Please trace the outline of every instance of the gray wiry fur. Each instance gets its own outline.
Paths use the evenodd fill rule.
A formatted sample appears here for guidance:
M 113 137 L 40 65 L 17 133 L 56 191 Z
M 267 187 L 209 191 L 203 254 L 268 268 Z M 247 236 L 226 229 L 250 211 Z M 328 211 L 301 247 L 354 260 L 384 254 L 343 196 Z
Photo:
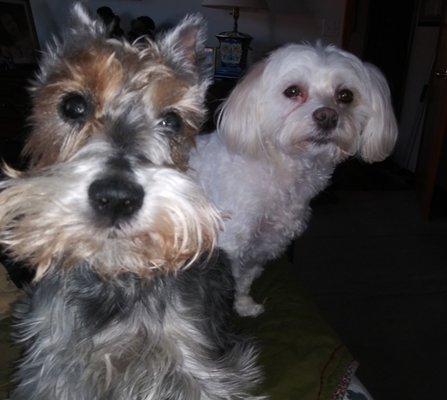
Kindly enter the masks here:
M 200 14 L 193 14 L 185 17 L 177 27 L 173 31 L 159 35 L 158 40 L 162 43 L 163 53 L 171 62 L 171 66 L 180 73 L 188 73 L 191 69 L 191 63 L 199 71 L 198 78 L 208 80 L 212 73 L 209 66 L 205 61 L 206 30 L 204 28 L 206 25 L 205 21 Z M 185 48 L 193 56 L 188 58 L 185 53 Z M 191 41 L 192 34 L 196 35 L 195 40 Z M 173 38 L 181 38 L 180 42 L 178 40 L 173 40 Z
M 172 29 L 157 36 L 156 41 L 149 40 L 131 44 L 124 40 L 108 39 L 107 44 L 115 46 L 117 52 L 139 49 L 143 58 L 146 52 L 157 50 L 167 63 L 179 74 L 207 87 L 211 82 L 212 71 L 205 61 L 206 27 L 206 22 L 201 14 L 189 14 L 182 19 L 179 24 Z M 66 30 L 59 37 L 53 36 L 51 41 L 46 46 L 39 63 L 39 70 L 33 87 L 45 84 L 49 75 L 54 72 L 60 62 L 69 57 L 77 54 L 80 49 L 85 49 L 91 43 L 99 39 L 103 40 L 107 38 L 107 29 L 101 21 L 93 18 L 80 2 L 74 2 L 71 8 L 71 17 Z
M 176 273 L 156 272 L 157 268 L 147 260 L 147 272 L 155 271 L 152 276 L 146 277 L 133 272 L 131 268 L 137 254 L 130 238 L 141 230 L 152 233 L 151 218 L 158 221 L 157 208 L 175 205 L 175 217 L 190 225 L 204 217 L 190 214 L 190 207 L 201 208 L 201 192 L 186 176 L 172 169 L 147 163 L 140 165 L 134 162 L 128 171 L 130 180 L 137 179 L 145 189 L 145 199 L 140 211 L 120 227 L 109 227 L 96 224 L 88 203 L 87 189 L 107 168 L 115 147 L 93 144 L 86 147 L 72 160 L 35 173 L 28 177 L 17 177 L 1 183 L 0 206 L 0 241 L 13 252 L 20 243 L 15 231 L 24 223 L 41 238 L 41 246 L 49 247 L 58 238 L 51 233 L 52 225 L 63 234 L 77 237 L 77 248 L 71 250 L 79 259 L 88 243 L 97 241 L 95 254 L 86 253 L 85 262 L 66 268 L 64 255 L 56 257 L 53 263 L 29 292 L 29 298 L 16 307 L 16 339 L 25 345 L 25 353 L 17 374 L 18 385 L 11 400 L 220 400 L 261 399 L 247 394 L 259 380 L 259 370 L 255 367 L 256 352 L 252 345 L 231 333 L 227 324 L 233 296 L 233 282 L 223 263 L 197 262 Z M 156 199 L 164 189 L 165 197 Z M 168 188 L 171 180 L 176 188 Z M 35 235 L 31 242 L 40 240 Z
M 45 277 L 30 293 L 30 297 L 16 308 L 18 339 L 26 345 L 26 351 L 17 377 L 21 382 L 11 399 L 44 400 L 142 399 L 151 400 L 259 399 L 245 393 L 259 378 L 258 370 L 254 367 L 255 351 L 250 344 L 229 332 L 227 320 L 233 284 L 231 277 L 221 263 L 210 265 L 195 266 L 182 272 L 176 277 L 161 277 L 151 281 L 143 281 L 130 273 L 112 281 L 104 281 L 86 265 L 65 273 L 53 273 Z
M 44 58 L 41 72 L 35 84 L 33 130 L 28 141 L 28 150 L 35 163 L 24 173 L 8 170 L 9 179 L 0 183 L 0 242 L 14 259 L 23 261 L 37 269 L 36 281 L 23 302 L 16 309 L 16 339 L 26 347 L 16 377 L 18 384 L 12 395 L 12 400 L 222 400 L 261 399 L 247 394 L 259 380 L 259 372 L 255 365 L 256 352 L 251 344 L 230 332 L 228 324 L 228 307 L 233 295 L 233 282 L 221 262 L 201 261 L 214 247 L 220 218 L 196 183 L 182 172 L 183 159 L 179 161 L 174 138 L 180 141 L 187 125 L 193 135 L 204 114 L 203 100 L 207 83 L 190 47 L 198 37 L 182 41 L 184 30 L 197 34 L 199 19 L 190 18 L 145 50 L 103 37 L 104 29 L 78 5 L 74 7 L 74 24 L 70 34 L 77 37 L 58 45 Z M 169 65 L 185 61 L 191 79 L 180 79 L 184 92 L 164 104 L 155 104 L 151 96 L 155 86 L 152 77 L 157 76 L 157 83 L 179 76 Z M 138 188 L 140 203 L 133 203 L 132 211 L 121 198 L 120 207 L 129 211 L 116 219 L 104 213 L 90 190 L 95 184 L 109 182 L 103 205 Z M 109 94 L 77 77 L 80 71 L 98 84 L 97 59 L 90 60 L 85 72 L 82 62 L 78 67 L 75 59 L 102 53 L 99 49 L 108 51 L 108 61 L 100 65 L 107 72 L 103 87 L 113 78 L 113 63 L 120 65 L 116 82 Z M 93 112 L 83 118 L 67 115 L 64 100 L 67 94 L 81 96 Z M 177 111 L 181 129 L 165 125 L 166 113 Z M 67 56 L 73 65 L 65 78 L 60 78 Z M 183 55 L 173 60 L 173 49 L 182 49 Z M 102 98 L 103 107 L 90 98 Z M 45 105 L 39 113 L 40 101 Z M 175 93 L 175 83 L 169 89 Z

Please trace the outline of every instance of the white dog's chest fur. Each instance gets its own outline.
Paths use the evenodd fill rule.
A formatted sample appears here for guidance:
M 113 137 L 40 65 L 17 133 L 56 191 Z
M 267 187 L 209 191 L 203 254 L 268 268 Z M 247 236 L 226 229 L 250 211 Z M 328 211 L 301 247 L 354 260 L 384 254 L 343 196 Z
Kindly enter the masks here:
M 190 160 L 191 172 L 200 182 L 216 206 L 226 215 L 224 230 L 220 235 L 219 244 L 228 254 L 232 261 L 242 265 L 258 263 L 263 264 L 279 255 L 292 238 L 302 233 L 306 226 L 310 212 L 309 203 L 312 198 L 327 185 L 334 167 L 328 164 L 328 158 L 323 154 L 301 157 L 283 159 L 281 163 L 272 164 L 263 160 L 256 160 L 229 153 L 226 146 L 221 142 L 217 133 L 198 137 L 197 150 L 192 153 Z
M 348 157 L 357 155 L 367 162 L 382 161 L 392 152 L 397 136 L 397 127 L 392 107 L 389 88 L 385 78 L 377 68 L 362 62 L 357 57 L 333 46 L 290 44 L 275 50 L 264 60 L 256 64 L 236 86 L 222 106 L 217 122 L 218 135 L 200 138 L 197 152 L 192 154 L 191 165 L 208 194 L 220 210 L 228 213 L 231 218 L 226 221 L 219 244 L 229 255 L 236 284 L 236 297 L 234 306 L 240 315 L 254 316 L 262 312 L 264 306 L 255 303 L 249 295 L 251 283 L 260 274 L 265 263 L 280 254 L 291 240 L 305 229 L 310 212 L 309 201 L 326 186 L 336 165 Z

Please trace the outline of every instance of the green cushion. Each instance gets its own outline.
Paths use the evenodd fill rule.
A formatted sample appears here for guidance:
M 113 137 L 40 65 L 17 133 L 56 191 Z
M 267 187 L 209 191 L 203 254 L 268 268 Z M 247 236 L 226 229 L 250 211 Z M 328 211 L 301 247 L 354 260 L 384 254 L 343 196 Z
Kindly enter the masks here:
M 240 318 L 237 322 L 242 328 L 244 332 L 258 339 L 261 347 L 260 361 L 265 373 L 265 381 L 260 393 L 267 394 L 274 400 L 322 400 L 335 398 L 336 391 L 348 383 L 343 378 L 350 374 L 354 365 L 352 356 L 333 331 L 322 318 L 317 308 L 300 287 L 291 265 L 283 258 L 268 266 L 253 286 L 252 293 L 255 300 L 265 304 L 265 312 L 256 318 Z

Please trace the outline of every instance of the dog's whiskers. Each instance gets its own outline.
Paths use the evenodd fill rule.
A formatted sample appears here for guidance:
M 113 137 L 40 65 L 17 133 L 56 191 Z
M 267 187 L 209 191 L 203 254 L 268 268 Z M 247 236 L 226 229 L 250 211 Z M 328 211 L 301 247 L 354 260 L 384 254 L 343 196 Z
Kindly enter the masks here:
M 248 394 L 261 378 L 255 363 L 256 352 L 249 342 L 229 332 L 226 320 L 231 310 L 234 283 L 227 266 L 216 254 L 217 235 L 221 225 L 221 217 L 197 183 L 184 173 L 197 129 L 205 116 L 204 103 L 209 78 L 203 74 L 205 36 L 203 19 L 191 15 L 155 41 L 148 41 L 145 48 L 107 38 L 107 30 L 78 3 L 72 11 L 72 25 L 62 41 L 43 56 L 40 73 L 33 87 L 32 131 L 25 147 L 32 164 L 24 174 L 5 167 L 9 179 L 0 183 L 0 242 L 12 257 L 36 270 L 35 278 L 26 298 L 16 308 L 16 338 L 26 347 L 17 372 L 18 385 L 10 400 L 146 399 L 155 400 L 178 398 L 220 400 L 261 399 Z

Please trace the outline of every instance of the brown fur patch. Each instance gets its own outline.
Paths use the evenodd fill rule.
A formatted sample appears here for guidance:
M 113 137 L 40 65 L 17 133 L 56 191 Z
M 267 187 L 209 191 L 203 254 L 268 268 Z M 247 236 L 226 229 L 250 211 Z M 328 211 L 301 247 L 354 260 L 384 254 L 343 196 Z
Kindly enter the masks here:
M 115 97 L 119 96 L 123 87 L 127 82 L 126 74 L 136 73 L 139 61 L 137 55 L 132 53 L 126 55 L 124 60 L 118 58 L 112 47 L 103 44 L 94 46 L 61 62 L 57 71 L 50 76 L 46 84 L 35 89 L 33 98 L 34 104 L 31 120 L 33 126 L 33 130 L 26 144 L 24 152 L 30 157 L 32 167 L 42 167 L 66 160 L 82 147 L 88 138 L 97 133 L 101 132 L 102 118 L 107 110 L 107 106 Z M 78 125 L 69 123 L 63 120 L 59 114 L 60 103 L 64 95 L 71 92 L 80 93 L 89 98 L 94 108 L 94 112 L 80 129 Z
M 181 100 L 187 91 L 188 87 L 185 81 L 173 75 L 168 76 L 162 75 L 151 85 L 146 89 L 149 90 L 151 102 L 155 110 L 159 113 L 175 104 Z
M 173 162 L 177 169 L 181 171 L 186 171 L 188 168 L 189 154 L 191 147 L 195 145 L 194 136 L 183 135 L 171 138 L 169 141 L 171 151 L 171 155 Z
M 91 44 L 87 49 L 60 61 L 43 85 L 35 86 L 33 99 L 34 105 L 31 119 L 33 130 L 25 146 L 24 154 L 29 157 L 31 167 L 43 167 L 67 160 L 83 147 L 90 138 L 97 134 L 104 134 L 104 115 L 112 103 L 129 92 L 142 90 L 146 92 L 144 100 L 156 119 L 169 109 L 180 113 L 184 124 L 181 136 L 170 141 L 171 155 L 175 167 L 183 171 L 187 169 L 188 155 L 204 116 L 203 106 L 194 92 L 189 93 L 192 83 L 177 75 L 166 63 L 157 48 L 153 43 L 141 53 L 130 47 L 113 45 L 100 40 Z M 59 111 L 62 98 L 70 92 L 83 94 L 91 101 L 94 111 L 83 125 L 63 120 Z
M 160 76 L 154 83 L 146 88 L 148 94 L 150 106 L 154 108 L 155 112 L 158 116 L 162 116 L 165 112 L 173 110 L 179 113 L 183 122 L 182 132 L 169 139 L 169 143 L 171 151 L 171 156 L 175 167 L 181 171 L 186 171 L 188 168 L 188 161 L 191 148 L 195 143 L 195 136 L 198 132 L 205 114 L 204 110 L 195 104 L 191 107 L 185 107 L 185 99 L 188 95 L 189 85 L 182 79 L 176 76 L 172 72 L 172 76 Z

